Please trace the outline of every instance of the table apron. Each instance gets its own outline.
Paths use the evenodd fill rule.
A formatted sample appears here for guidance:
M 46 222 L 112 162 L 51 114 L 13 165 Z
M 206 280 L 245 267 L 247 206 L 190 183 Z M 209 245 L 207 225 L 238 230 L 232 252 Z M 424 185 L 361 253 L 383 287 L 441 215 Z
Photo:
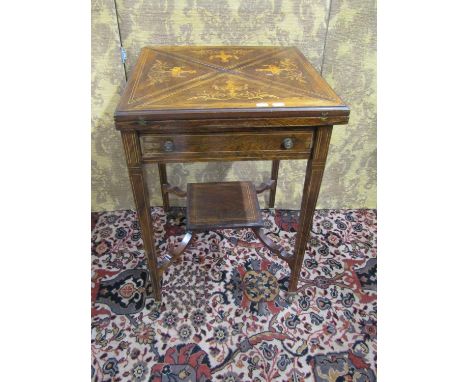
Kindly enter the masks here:
M 143 163 L 163 163 L 201 161 L 227 161 L 289 159 L 306 159 L 310 157 L 314 138 L 314 131 L 284 131 L 259 133 L 259 132 L 209 134 L 204 133 L 192 134 L 175 134 L 171 135 L 153 134 L 140 134 L 141 158 Z

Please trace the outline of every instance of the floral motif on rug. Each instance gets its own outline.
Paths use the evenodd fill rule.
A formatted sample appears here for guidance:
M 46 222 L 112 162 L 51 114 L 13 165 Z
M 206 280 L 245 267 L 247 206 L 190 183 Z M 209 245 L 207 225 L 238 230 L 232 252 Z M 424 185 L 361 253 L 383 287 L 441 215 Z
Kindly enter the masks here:
M 376 210 L 318 210 L 315 215 L 312 232 L 301 271 L 297 296 L 291 301 L 287 295 L 290 271 L 287 264 L 267 250 L 248 229 L 198 233 L 185 254 L 165 272 L 162 291 L 163 301 L 159 304 L 153 299 L 139 226 L 134 211 L 100 213 L 93 216 L 92 244 L 92 359 L 91 372 L 93 381 L 318 381 L 376 381 L 377 315 Z M 183 238 L 185 227 L 185 209 L 173 208 L 166 214 L 161 208 L 152 208 L 156 246 L 162 254 Z M 268 236 L 292 253 L 298 222 L 298 212 L 277 210 L 274 214 L 264 210 L 263 214 Z

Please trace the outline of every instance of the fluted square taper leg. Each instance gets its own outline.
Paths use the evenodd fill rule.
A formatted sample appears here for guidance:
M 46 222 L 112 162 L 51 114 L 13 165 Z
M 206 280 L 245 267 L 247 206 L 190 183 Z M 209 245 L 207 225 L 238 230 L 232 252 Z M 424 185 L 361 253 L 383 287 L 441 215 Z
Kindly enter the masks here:
M 301 207 L 297 236 L 296 236 L 294 260 L 292 263 L 289 285 L 289 292 L 296 292 L 307 243 L 310 237 L 310 233 L 312 228 L 313 218 L 319 193 L 327 156 L 329 144 L 332 132 L 332 126 L 321 126 L 316 129 L 313 147 L 310 158 L 308 159 L 305 177 Z
M 137 132 L 122 132 L 122 138 L 133 195 L 139 220 L 140 228 L 152 284 L 154 296 L 157 301 L 161 301 L 162 273 L 157 269 L 156 252 L 154 242 L 153 227 L 152 222 L 150 205 L 147 187 L 144 175 L 143 166 L 141 159 L 141 152 Z

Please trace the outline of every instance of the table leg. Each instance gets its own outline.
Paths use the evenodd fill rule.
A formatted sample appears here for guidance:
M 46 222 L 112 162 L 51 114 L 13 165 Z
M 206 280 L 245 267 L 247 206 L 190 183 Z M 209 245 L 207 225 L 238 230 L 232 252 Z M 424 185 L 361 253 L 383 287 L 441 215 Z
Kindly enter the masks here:
M 168 184 L 167 178 L 166 165 L 165 163 L 158 163 L 159 176 L 160 180 L 161 189 L 161 193 L 163 201 L 163 206 L 165 211 L 167 212 L 170 206 L 169 199 L 169 195 L 167 191 L 164 187 L 165 184 Z
M 154 242 L 153 229 L 150 206 L 147 187 L 144 175 L 143 166 L 141 162 L 141 153 L 137 134 L 134 132 L 122 132 L 122 139 L 127 162 L 128 171 L 136 208 L 139 220 L 140 228 L 152 284 L 154 297 L 157 301 L 161 301 L 162 272 L 157 268 L 156 253 Z
M 318 197 L 327 156 L 329 144 L 332 132 L 332 126 L 319 126 L 316 131 L 311 157 L 308 159 L 305 177 L 298 230 L 295 245 L 295 258 L 292 263 L 290 280 L 289 285 L 289 292 L 296 292 L 303 261 L 306 245 L 310 237 L 316 204 Z
M 270 189 L 269 200 L 269 208 L 274 208 L 275 204 L 275 200 L 277 184 L 278 174 L 279 170 L 280 160 L 274 160 L 272 161 L 271 180 L 272 180 L 276 181 L 272 189 Z

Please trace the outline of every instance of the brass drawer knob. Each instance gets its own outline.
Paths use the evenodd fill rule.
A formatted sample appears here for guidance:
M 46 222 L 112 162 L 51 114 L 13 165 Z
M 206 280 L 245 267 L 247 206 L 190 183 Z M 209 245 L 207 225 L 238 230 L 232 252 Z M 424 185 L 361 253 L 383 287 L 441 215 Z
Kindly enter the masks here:
M 173 141 L 167 140 L 169 141 L 165 141 L 163 145 L 163 148 L 165 152 L 170 152 L 174 151 L 174 145 Z
M 286 149 L 292 149 L 294 145 L 294 143 L 292 139 L 290 138 L 285 138 L 283 141 L 283 147 Z

